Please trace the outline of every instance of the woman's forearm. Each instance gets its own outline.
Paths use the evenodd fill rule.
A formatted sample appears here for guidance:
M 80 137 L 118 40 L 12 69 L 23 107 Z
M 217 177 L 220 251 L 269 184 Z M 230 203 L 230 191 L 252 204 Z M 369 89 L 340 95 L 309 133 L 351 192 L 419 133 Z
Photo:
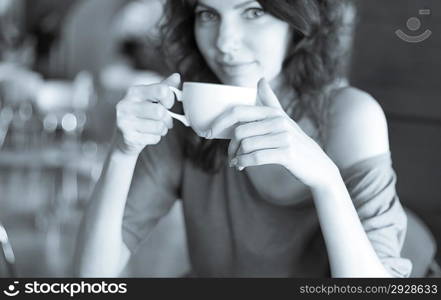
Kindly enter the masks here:
M 74 264 L 74 272 L 76 276 L 87 277 L 113 277 L 118 275 L 130 255 L 122 240 L 122 221 L 124 209 L 134 170 L 138 156 L 128 156 L 115 149 L 110 152 L 106 160 L 100 179 L 95 188 L 86 211 L 80 228 Z
M 337 171 L 334 182 L 323 187 L 312 190 L 315 206 L 317 211 L 320 224 L 326 245 L 330 264 L 332 277 L 391 277 L 382 264 L 370 242 L 363 228 L 349 194 L 343 181 L 339 173 Z

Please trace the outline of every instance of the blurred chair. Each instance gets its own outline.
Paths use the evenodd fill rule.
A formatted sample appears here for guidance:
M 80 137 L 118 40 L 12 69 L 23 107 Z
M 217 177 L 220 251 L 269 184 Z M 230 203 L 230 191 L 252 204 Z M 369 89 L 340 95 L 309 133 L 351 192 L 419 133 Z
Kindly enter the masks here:
M 407 231 L 401 254 L 402 256 L 411 260 L 413 265 L 412 271 L 409 277 L 414 277 L 441 276 L 439 272 L 438 267 L 435 260 L 435 256 L 437 249 L 436 241 L 428 227 L 424 223 L 417 215 L 408 209 L 405 209 L 408 218 Z

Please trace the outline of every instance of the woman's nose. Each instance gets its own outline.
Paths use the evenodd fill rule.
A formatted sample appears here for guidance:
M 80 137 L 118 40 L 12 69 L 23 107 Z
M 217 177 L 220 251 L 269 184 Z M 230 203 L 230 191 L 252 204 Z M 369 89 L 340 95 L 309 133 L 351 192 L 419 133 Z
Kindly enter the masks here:
M 224 21 L 220 23 L 216 44 L 216 45 L 220 52 L 224 54 L 232 54 L 240 48 L 241 44 L 241 35 L 239 26 L 235 26 L 234 22 Z

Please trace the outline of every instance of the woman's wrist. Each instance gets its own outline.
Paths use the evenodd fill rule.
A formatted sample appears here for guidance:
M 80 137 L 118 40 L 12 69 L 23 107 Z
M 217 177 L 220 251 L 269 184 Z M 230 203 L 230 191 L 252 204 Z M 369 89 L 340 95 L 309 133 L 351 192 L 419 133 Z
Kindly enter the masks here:
M 118 162 L 125 162 L 127 163 L 132 162 L 136 162 L 139 156 L 139 154 L 133 153 L 133 154 L 122 151 L 119 147 L 113 146 L 112 147 L 111 151 L 110 149 L 110 154 L 109 156 L 111 161 Z
M 115 132 L 111 143 L 110 157 L 113 158 L 120 160 L 137 160 L 138 157 L 140 153 L 139 151 L 131 151 L 126 147 L 122 141 L 122 138 L 118 132 Z
M 138 159 L 139 155 L 139 153 L 132 153 L 125 151 L 119 147 L 115 140 L 116 139 L 114 139 L 111 144 L 110 149 L 108 155 L 108 159 L 109 163 L 119 165 L 119 164 L 123 164 L 127 166 L 133 165 L 133 167 L 136 163 Z
M 332 161 L 324 172 L 320 172 L 323 174 L 320 181 L 310 186 L 311 191 L 313 195 L 332 194 L 336 192 L 345 186 L 345 185 L 338 168 Z

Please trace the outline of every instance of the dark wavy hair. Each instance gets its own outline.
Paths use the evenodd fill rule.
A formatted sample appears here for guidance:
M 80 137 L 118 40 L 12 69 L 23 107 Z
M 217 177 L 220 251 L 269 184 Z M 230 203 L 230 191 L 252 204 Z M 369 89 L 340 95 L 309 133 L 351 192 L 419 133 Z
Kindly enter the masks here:
M 282 67 L 282 72 L 286 85 L 292 88 L 292 104 L 285 108 L 292 118 L 298 120 L 307 115 L 318 129 L 319 140 L 324 141 L 327 116 L 327 105 L 330 88 L 337 80 L 346 76 L 350 54 L 355 10 L 351 0 L 257 0 L 266 12 L 288 23 L 294 31 L 293 38 Z M 184 81 L 197 81 L 218 83 L 219 80 L 210 69 L 198 49 L 194 36 L 195 8 L 198 0 L 167 0 L 165 8 L 165 17 L 161 31 L 163 40 L 162 48 L 170 64 L 170 68 L 180 73 Z M 185 154 L 198 166 L 204 170 L 216 172 L 225 163 L 228 141 L 222 140 L 205 140 L 190 133 L 185 143 Z

